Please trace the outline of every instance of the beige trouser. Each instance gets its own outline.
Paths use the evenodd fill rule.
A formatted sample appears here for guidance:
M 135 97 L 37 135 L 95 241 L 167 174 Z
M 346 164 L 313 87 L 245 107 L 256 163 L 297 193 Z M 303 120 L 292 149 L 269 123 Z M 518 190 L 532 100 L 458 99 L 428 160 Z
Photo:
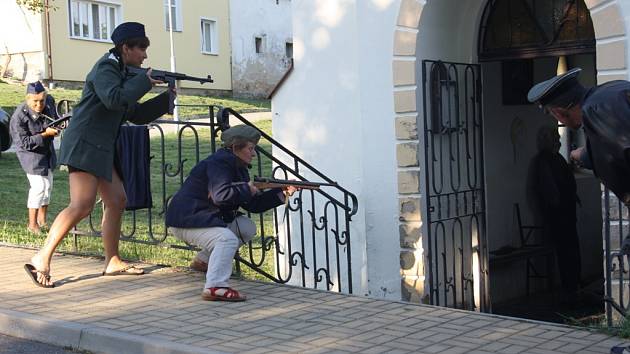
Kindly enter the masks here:
M 48 174 L 44 176 L 40 175 L 26 174 L 30 185 L 27 202 L 27 208 L 32 209 L 37 209 L 42 206 L 49 205 L 50 199 L 53 183 L 53 173 L 49 170 Z
M 244 216 L 239 216 L 231 223 L 226 227 L 192 228 L 182 228 L 170 227 L 169 230 L 174 236 L 190 244 L 198 246 L 202 249 L 196 257 L 199 260 L 208 263 L 208 269 L 206 275 L 206 279 L 205 288 L 220 287 L 228 287 L 228 281 L 232 271 L 232 261 L 239 246 L 244 242 L 249 242 L 256 233 L 256 227 L 252 220 Z

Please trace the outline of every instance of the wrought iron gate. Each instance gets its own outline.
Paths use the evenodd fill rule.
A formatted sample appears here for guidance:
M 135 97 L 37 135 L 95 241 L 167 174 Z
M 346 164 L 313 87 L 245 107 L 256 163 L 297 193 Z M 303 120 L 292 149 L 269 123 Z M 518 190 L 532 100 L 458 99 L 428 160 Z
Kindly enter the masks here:
M 424 125 L 425 220 L 428 250 L 426 256 L 431 304 L 473 310 L 489 311 L 488 268 L 485 210 L 481 88 L 481 65 L 424 60 L 422 64 Z

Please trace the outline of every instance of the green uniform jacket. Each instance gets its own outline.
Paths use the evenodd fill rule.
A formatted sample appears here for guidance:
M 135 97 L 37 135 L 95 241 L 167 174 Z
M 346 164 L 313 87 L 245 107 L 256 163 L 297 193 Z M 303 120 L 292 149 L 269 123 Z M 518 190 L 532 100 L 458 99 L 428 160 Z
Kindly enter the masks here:
M 87 76 L 81 99 L 73 110 L 73 114 L 68 127 L 64 132 L 60 150 L 59 163 L 73 167 L 103 178 L 111 182 L 115 151 L 115 146 L 121 124 L 127 120 L 137 124 L 146 124 L 160 117 L 168 111 L 169 94 L 165 92 L 141 104 L 136 102 L 151 89 L 152 85 L 149 79 L 146 75 L 127 76 L 126 68 L 122 68 L 115 56 L 109 53 L 99 59 Z

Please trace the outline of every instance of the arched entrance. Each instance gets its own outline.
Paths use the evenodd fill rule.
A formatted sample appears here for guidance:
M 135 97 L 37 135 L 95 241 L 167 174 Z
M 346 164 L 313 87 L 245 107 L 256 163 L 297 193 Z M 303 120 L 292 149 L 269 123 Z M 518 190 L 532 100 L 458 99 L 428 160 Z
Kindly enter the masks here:
M 397 112 L 406 112 L 396 115 L 397 137 L 400 141 L 399 147 L 417 146 L 419 156 L 424 155 L 426 144 L 421 133 L 424 129 L 423 116 L 423 101 L 421 69 L 423 59 L 438 59 L 471 63 L 479 63 L 480 59 L 491 60 L 482 64 L 484 75 L 484 114 L 489 114 L 497 118 L 495 124 L 484 124 L 497 141 L 494 145 L 485 144 L 486 160 L 497 173 L 485 176 L 488 193 L 505 197 L 515 192 L 525 195 L 525 182 L 517 188 L 505 175 L 504 171 L 516 172 L 515 163 L 526 171 L 528 151 L 524 146 L 524 141 L 530 141 L 537 130 L 535 125 L 531 126 L 532 117 L 540 114 L 535 107 L 525 105 L 504 109 L 503 102 L 485 102 L 489 98 L 502 99 L 503 73 L 511 73 L 528 70 L 527 64 L 503 67 L 504 58 L 478 55 L 478 36 L 482 36 L 479 29 L 489 17 L 488 8 L 501 8 L 507 0 L 471 1 L 464 5 L 460 2 L 447 0 L 421 2 L 414 0 L 402 0 L 395 36 L 393 69 L 394 77 L 394 95 Z M 623 21 L 617 1 L 579 1 L 592 20 L 594 37 L 597 41 L 595 58 L 587 59 L 588 53 L 579 53 L 579 46 L 572 48 L 573 52 L 565 51 L 570 65 L 591 66 L 590 76 L 593 84 L 621 78 L 626 79 L 626 45 Z M 500 199 L 488 201 L 488 205 L 501 213 L 488 212 L 488 236 L 496 235 L 497 240 L 519 242 L 515 229 L 514 203 Z M 529 57 L 533 62 L 532 81 L 538 81 L 551 75 L 544 71 L 549 68 L 556 69 L 562 43 L 556 41 L 557 46 L 552 46 L 540 56 L 524 53 L 522 59 Z M 417 291 L 420 298 L 430 300 L 428 270 L 431 264 L 426 264 L 422 273 L 404 273 L 403 286 L 407 291 Z M 476 308 L 490 310 L 489 306 L 484 308 L 479 283 L 485 269 L 481 269 L 476 278 Z M 427 211 L 425 207 L 422 217 L 422 237 L 427 238 Z M 429 249 L 428 240 L 423 240 L 423 249 L 414 250 L 426 256 Z M 488 247 L 500 248 L 500 242 L 494 242 L 491 236 Z M 517 0 L 511 2 L 531 4 L 535 1 Z M 405 223 L 401 224 L 401 234 L 410 226 Z M 498 292 L 488 285 L 488 295 Z M 529 221 L 529 215 L 522 213 L 524 223 Z M 414 128 L 419 134 L 414 136 L 408 132 Z M 564 5 L 577 2 L 569 0 L 562 0 Z M 403 166 L 400 172 L 407 172 L 410 168 Z M 424 175 L 425 169 L 418 167 L 420 175 Z M 424 195 L 419 195 L 418 200 L 422 205 Z M 508 283 L 500 289 L 512 289 Z M 491 186 L 505 186 L 491 191 Z M 505 277 L 517 278 L 509 272 Z M 486 135 L 485 140 L 492 140 L 492 136 Z M 499 291 L 499 295 L 505 295 L 506 291 Z M 409 113 L 411 107 L 415 108 L 415 112 Z M 523 212 L 525 206 L 519 206 Z M 563 38 L 561 34 L 555 38 Z

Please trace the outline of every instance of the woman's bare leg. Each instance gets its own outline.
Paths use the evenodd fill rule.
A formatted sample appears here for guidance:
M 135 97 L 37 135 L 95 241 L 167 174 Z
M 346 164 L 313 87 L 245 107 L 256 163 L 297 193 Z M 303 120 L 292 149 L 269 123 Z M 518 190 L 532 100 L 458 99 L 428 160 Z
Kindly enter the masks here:
M 101 178 L 99 179 L 98 190 L 104 204 L 104 208 L 102 220 L 102 236 L 105 254 L 105 267 L 104 272 L 113 272 L 121 269 L 127 266 L 120 258 L 118 249 L 121 230 L 122 217 L 126 203 L 126 194 L 121 180 L 114 169 L 112 176 L 112 183 Z M 134 272 L 134 269 L 128 272 Z
M 50 263 L 55 250 L 69 231 L 84 218 L 88 216 L 92 210 L 96 197 L 98 179 L 90 173 L 79 171 L 69 173 L 70 204 L 62 211 L 58 214 L 50 228 L 44 246 L 40 249 L 38 253 L 31 258 L 32 265 L 38 270 L 46 274 L 50 273 Z M 40 273 L 37 280 L 44 285 L 48 283 Z

